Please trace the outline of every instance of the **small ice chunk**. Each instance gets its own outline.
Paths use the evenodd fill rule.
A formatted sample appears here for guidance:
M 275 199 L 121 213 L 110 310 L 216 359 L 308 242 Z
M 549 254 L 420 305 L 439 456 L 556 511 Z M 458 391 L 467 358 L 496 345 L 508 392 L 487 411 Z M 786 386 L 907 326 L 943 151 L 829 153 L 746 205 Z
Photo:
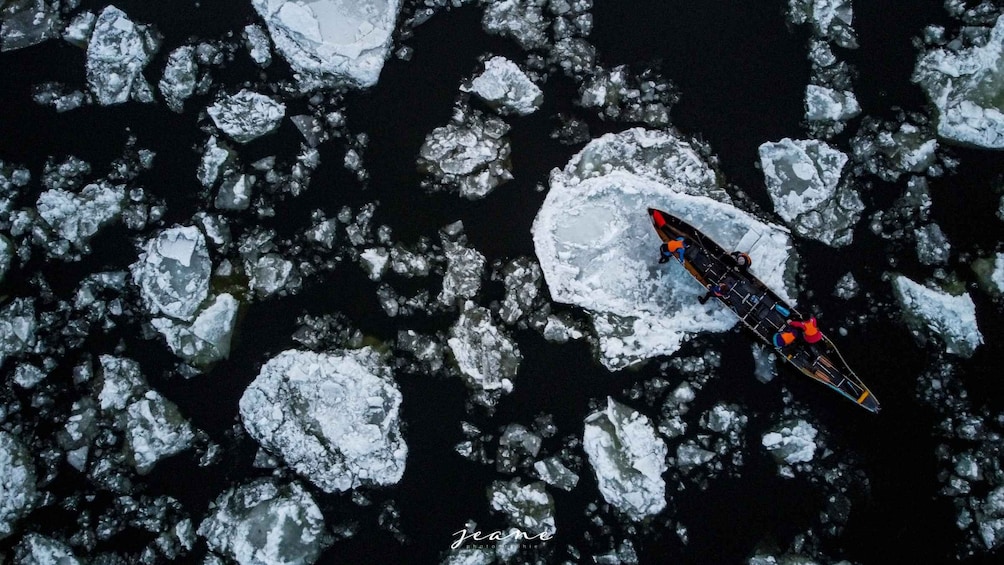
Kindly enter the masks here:
M 469 86 L 462 87 L 462 90 L 471 91 L 502 115 L 511 115 L 526 116 L 536 111 L 543 102 L 543 93 L 515 63 L 501 56 L 495 56 L 485 62 L 484 71 L 472 80 Z
M 177 48 L 170 53 L 162 78 L 159 83 L 161 93 L 170 109 L 175 112 L 180 113 L 184 110 L 184 102 L 195 92 L 197 77 L 198 67 L 195 61 L 195 46 L 188 45 Z
M 554 534 L 556 530 L 555 523 L 554 499 L 546 491 L 544 483 L 539 481 L 524 486 L 519 478 L 515 478 L 508 482 L 494 481 L 488 490 L 488 497 L 492 509 L 507 514 L 510 522 L 513 526 L 531 535 L 537 535 L 543 533 Z
M 155 318 L 150 322 L 166 339 L 168 345 L 173 352 L 187 362 L 198 367 L 206 367 L 229 356 L 231 340 L 237 316 L 238 302 L 232 295 L 225 293 L 217 296 L 211 304 L 200 311 L 191 324 L 167 318 Z
M 11 2 L 0 2 L 0 52 L 5 52 L 32 46 L 54 37 L 58 36 L 60 21 L 60 4 L 58 0 L 15 0 Z
M 32 532 L 24 535 L 15 550 L 14 561 L 20 565 L 80 565 L 81 561 L 77 558 L 69 545 L 55 539 Z
M 169 228 L 148 240 L 138 260 L 131 267 L 133 280 L 139 286 L 144 303 L 151 315 L 164 315 L 184 321 L 191 321 L 208 296 L 210 278 L 212 267 L 205 238 L 198 228 L 190 226 Z
M 667 448 L 665 442 L 657 435 L 648 417 L 608 397 L 608 403 L 606 409 L 592 413 L 586 418 L 583 440 L 583 447 L 594 470 L 600 491 L 604 499 L 633 520 L 638 521 L 662 511 L 666 504 L 665 482 L 661 475 L 667 470 Z
M 205 538 L 210 549 L 231 559 L 240 565 L 283 564 L 313 564 L 331 541 L 326 534 L 323 515 L 311 495 L 297 483 L 278 484 L 268 479 L 259 479 L 250 483 L 237 486 L 221 494 L 213 504 L 211 514 L 199 525 L 198 534 Z
M 0 429 L 0 541 L 15 532 L 15 523 L 28 514 L 34 506 L 37 496 L 36 487 L 35 464 L 30 453 L 15 436 Z
M 267 96 L 247 89 L 243 89 L 234 95 L 222 95 L 207 111 L 217 127 L 237 142 L 246 143 L 272 132 L 278 128 L 286 112 L 285 103 L 277 102 Z
M 159 43 L 148 26 L 133 23 L 123 11 L 114 6 L 108 6 L 101 11 L 97 18 L 87 50 L 86 71 L 88 85 L 100 105 L 121 104 L 131 99 L 142 102 L 154 102 L 152 89 L 143 74 L 144 69 L 159 48 Z
M 0 369 L 8 357 L 14 357 L 31 350 L 36 344 L 36 338 L 37 324 L 34 301 L 28 298 L 16 298 L 0 308 Z
M 13 247 L 8 238 L 2 234 L 0 234 L 0 282 L 2 284 L 11 265 L 13 254 Z
M 266 31 L 256 24 L 248 24 L 243 30 L 243 34 L 248 51 L 251 58 L 255 63 L 264 68 L 269 66 L 272 61 L 271 45 Z
M 845 300 L 856 297 L 861 287 L 851 272 L 846 273 L 838 280 L 832 295 Z
M 126 447 L 138 473 L 143 474 L 148 472 L 162 459 L 176 454 L 189 448 L 194 440 L 194 433 L 190 425 L 174 404 L 155 391 L 148 390 L 138 399 L 130 403 L 126 410 Z
M 443 288 L 437 299 L 442 305 L 453 305 L 459 300 L 467 300 L 475 297 L 481 289 L 482 279 L 486 262 L 485 256 L 477 250 L 459 243 L 444 241 L 444 249 L 447 260 L 447 269 L 443 279 Z
M 569 491 L 573 490 L 579 481 L 579 476 L 571 470 L 557 457 L 552 457 L 534 462 L 534 469 L 540 479 L 550 485 Z
M 812 425 L 804 420 L 799 419 L 767 433 L 762 437 L 762 445 L 780 462 L 790 465 L 812 461 L 817 447 L 815 440 L 818 432 Z
M 516 342 L 507 336 L 491 321 L 491 312 L 468 301 L 456 323 L 451 328 L 448 343 L 452 356 L 468 386 L 479 392 L 486 391 L 510 392 L 522 358 Z
M 292 292 L 298 289 L 301 283 L 300 273 L 295 264 L 277 253 L 268 253 L 259 257 L 249 265 L 250 274 L 249 287 L 259 298 L 266 298 L 278 294 Z
M 419 169 L 430 174 L 433 185 L 459 190 L 460 195 L 473 200 L 485 197 L 498 186 L 512 179 L 509 160 L 511 149 L 507 134 L 510 127 L 500 119 L 493 117 L 485 117 L 479 111 L 458 109 L 448 125 L 436 128 L 427 136 L 419 151 L 418 165 Z
M 97 184 L 89 184 L 77 193 L 59 189 L 48 190 L 41 193 L 36 204 L 39 215 L 53 230 L 60 240 L 83 252 L 89 251 L 89 241 L 99 230 L 120 217 L 125 198 L 125 187 L 102 182 Z M 67 251 L 56 242 L 49 245 L 50 254 L 56 256 L 67 256 Z
M 928 265 L 943 264 L 947 263 L 951 252 L 951 246 L 941 228 L 936 224 L 931 223 L 916 229 L 913 233 L 916 239 L 916 250 L 919 261 L 923 264 Z
M 849 91 L 839 91 L 828 87 L 809 84 L 806 89 L 805 101 L 806 113 L 805 117 L 809 121 L 846 121 L 857 116 L 861 113 L 861 109 L 853 92 Z
M 360 253 L 361 264 L 368 274 L 371 280 L 379 281 L 387 267 L 390 256 L 389 252 L 384 248 L 371 248 Z
M 977 347 L 983 343 L 983 336 L 978 329 L 975 312 L 975 305 L 968 293 L 956 296 L 941 291 L 928 288 L 902 275 L 898 275 L 893 280 L 895 295 L 902 309 L 905 320 L 915 338 L 922 343 L 930 337 L 935 337 L 944 343 L 947 352 L 966 358 L 971 357 Z
M 265 448 L 283 458 L 288 465 L 326 492 L 341 492 L 363 485 L 388 485 L 397 483 L 403 474 L 408 450 L 400 431 L 400 406 L 402 397 L 388 367 L 375 350 L 366 348 L 321 354 L 304 351 L 286 351 L 269 360 L 241 397 L 239 404 L 242 421 L 249 434 Z

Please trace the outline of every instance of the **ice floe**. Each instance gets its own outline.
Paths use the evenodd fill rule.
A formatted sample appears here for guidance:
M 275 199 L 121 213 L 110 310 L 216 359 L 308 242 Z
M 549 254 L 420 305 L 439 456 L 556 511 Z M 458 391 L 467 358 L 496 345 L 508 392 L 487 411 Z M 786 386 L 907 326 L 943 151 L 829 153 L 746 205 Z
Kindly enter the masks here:
M 511 115 L 526 116 L 536 111 L 543 102 L 543 92 L 515 63 L 501 56 L 495 56 L 485 62 L 484 71 L 473 79 L 469 85 L 462 86 L 462 90 L 471 91 L 502 115 Z
M 786 138 L 778 142 L 765 143 L 760 146 L 759 153 L 767 187 L 776 212 L 801 236 L 816 239 L 829 245 L 842 246 L 851 243 L 853 236 L 853 228 L 865 207 L 855 190 L 847 184 L 841 184 L 841 175 L 847 160 L 847 155 L 823 142 L 815 140 L 793 140 Z
M 473 109 L 457 108 L 449 124 L 434 129 L 426 138 L 419 151 L 418 168 L 431 176 L 431 182 L 424 182 L 426 186 L 456 190 L 463 196 L 470 199 L 483 198 L 498 186 L 512 179 L 509 159 L 511 148 L 507 136 L 510 127 L 499 118 L 485 115 Z
M 487 491 L 491 509 L 507 514 L 512 525 L 529 534 L 536 535 L 545 532 L 549 534 L 554 534 L 556 530 L 554 512 L 554 501 L 552 496 L 547 493 L 544 483 L 539 481 L 524 485 L 518 477 L 508 482 L 494 481 Z
M 342 0 L 253 0 L 252 4 L 267 25 L 276 49 L 293 67 L 304 90 L 334 86 L 347 83 L 360 87 L 369 87 L 376 83 L 389 52 L 401 0 L 362 0 L 349 2 Z
M 667 450 L 665 443 L 656 433 L 649 418 L 629 407 L 608 398 L 606 408 L 591 414 L 586 418 L 583 445 L 596 476 L 600 492 L 605 500 L 636 522 L 659 512 L 666 506 L 666 485 L 661 475 L 667 470 L 666 460 Z
M 930 338 L 935 338 L 943 342 L 946 352 L 969 358 L 983 342 L 983 337 L 977 325 L 975 306 L 970 296 L 966 293 L 957 296 L 921 285 L 902 275 L 898 275 L 892 280 L 896 297 L 903 311 L 904 318 L 913 335 L 921 344 Z
M 233 95 L 224 95 L 208 108 L 208 113 L 217 127 L 237 142 L 246 143 L 276 130 L 286 113 L 286 105 L 267 96 L 247 89 L 244 89 Z
M 29 47 L 42 42 L 50 38 L 58 36 L 60 23 L 60 2 L 56 0 L 14 0 L 10 2 L 0 3 L 0 51 L 4 52 Z
M 450 336 L 447 342 L 451 353 L 460 373 L 469 387 L 475 391 L 475 400 L 487 406 L 492 406 L 499 396 L 511 392 L 522 358 L 517 343 L 504 333 L 493 321 L 489 310 L 469 301 L 464 304 L 460 317 L 450 330 Z
M 153 102 L 153 91 L 143 74 L 144 69 L 159 48 L 159 41 L 149 26 L 133 23 L 123 11 L 114 6 L 108 6 L 101 11 L 97 18 L 87 49 L 86 74 L 89 87 L 100 105 L 121 104 L 131 99 L 142 102 Z
M 0 429 L 0 541 L 13 533 L 17 521 L 28 514 L 33 508 L 37 498 L 35 464 L 30 452 L 15 436 Z
M 212 267 L 205 238 L 199 228 L 188 226 L 169 228 L 148 240 L 138 260 L 131 268 L 133 279 L 140 288 L 142 299 L 152 315 L 163 315 L 185 321 L 191 321 L 208 296 L 210 278 Z
M 365 348 L 322 354 L 303 351 L 286 351 L 269 360 L 245 391 L 239 403 L 242 420 L 249 434 L 264 447 L 282 458 L 291 467 L 326 492 L 341 492 L 363 485 L 388 485 L 397 483 L 403 474 L 408 450 L 400 431 L 399 411 L 402 397 L 390 373 L 390 369 L 373 349 Z
M 552 172 L 549 192 L 533 224 L 534 246 L 553 301 L 579 305 L 590 313 L 599 339 L 600 361 L 609 368 L 621 368 L 657 355 L 673 354 L 686 338 L 703 331 L 726 331 L 738 321 L 732 312 L 714 305 L 702 306 L 696 301 L 705 289 L 677 264 L 657 264 L 659 242 L 645 209 L 652 206 L 680 216 L 727 249 L 745 250 L 752 258 L 752 272 L 790 301 L 785 275 L 796 261 L 786 229 L 760 221 L 733 205 L 725 192 L 717 186 L 714 172 L 694 146 L 676 136 L 663 132 L 635 129 L 607 135 L 591 142 L 562 169 Z
M 1004 149 L 1004 105 L 1001 101 L 1004 90 L 1004 16 L 999 16 L 984 44 L 960 48 L 940 47 L 929 50 L 918 59 L 912 79 L 925 90 L 938 115 L 938 135 L 945 139 L 963 144 L 992 149 Z

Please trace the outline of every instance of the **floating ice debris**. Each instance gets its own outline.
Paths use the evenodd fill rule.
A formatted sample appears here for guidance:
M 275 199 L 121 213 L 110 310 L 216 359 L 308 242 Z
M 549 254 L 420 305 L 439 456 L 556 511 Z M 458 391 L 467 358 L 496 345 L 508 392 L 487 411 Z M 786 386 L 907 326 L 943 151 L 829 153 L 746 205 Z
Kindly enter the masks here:
M 192 427 L 181 414 L 176 405 L 149 387 L 136 362 L 130 359 L 103 355 L 99 358 L 101 367 L 98 397 L 99 405 L 103 413 L 114 420 L 118 429 L 125 433 L 125 453 L 140 474 L 148 473 L 161 459 L 177 454 L 191 447 L 195 437 Z
M 724 247 L 745 251 L 752 256 L 752 272 L 790 301 L 784 278 L 785 270 L 796 261 L 786 229 L 763 223 L 732 205 L 724 191 L 717 187 L 714 173 L 692 145 L 665 132 L 634 129 L 593 140 L 560 171 L 552 172 L 548 194 L 533 224 L 534 246 L 553 301 L 581 306 L 591 315 L 599 341 L 600 360 L 607 368 L 618 369 L 655 356 L 675 353 L 686 338 L 702 331 L 725 331 L 737 323 L 733 313 L 722 308 L 700 305 L 696 300 L 705 290 L 677 264 L 657 264 L 659 241 L 652 229 L 646 208 L 653 205 L 686 219 Z
M 444 248 L 447 261 L 447 268 L 443 280 L 443 287 L 438 297 L 440 303 L 447 306 L 452 306 L 459 300 L 473 299 L 480 291 L 486 260 L 484 256 L 474 248 L 467 247 L 463 239 L 455 242 L 444 238 Z
M 925 90 L 930 101 L 937 108 L 938 120 L 937 132 L 942 138 L 962 144 L 993 149 L 1004 149 L 1004 105 L 1001 101 L 1004 90 L 1004 16 L 999 16 L 984 45 L 953 49 L 948 47 L 932 49 L 918 59 L 912 79 Z
M 28 351 L 36 345 L 36 338 L 37 324 L 34 301 L 28 298 L 16 298 L 0 308 L 0 369 L 7 359 Z
M 210 136 L 205 145 L 197 174 L 198 179 L 202 185 L 208 188 L 212 187 L 217 181 L 222 176 L 229 172 L 236 155 L 226 144 L 222 142 L 215 136 Z
M 25 535 L 21 540 L 15 550 L 14 556 L 15 562 L 21 565 L 80 565 L 80 561 L 75 555 L 70 546 L 58 540 L 32 532 Z
M 389 53 L 401 0 L 365 0 L 354 2 L 346 2 L 339 0 L 313 0 L 306 2 L 283 0 L 253 0 L 253 5 L 266 23 L 277 51 L 289 62 L 304 90 L 347 83 L 363 88 L 375 85 Z
M 541 286 L 543 274 L 538 264 L 530 258 L 520 257 L 507 264 L 501 271 L 505 288 L 505 296 L 499 311 L 499 316 L 504 323 L 513 324 L 525 317 L 535 317 L 542 313 L 538 303 L 542 297 Z
M 60 4 L 59 0 L 13 0 L 9 2 L 0 2 L 0 52 L 10 51 L 35 45 L 59 34 L 60 19 L 59 12 Z
M 246 210 L 250 206 L 252 193 L 255 180 L 254 176 L 242 174 L 235 174 L 225 179 L 220 186 L 214 204 L 216 208 L 221 210 L 238 211 Z
M 97 16 L 92 12 L 84 10 L 77 14 L 66 26 L 63 33 L 63 39 L 69 43 L 82 49 L 86 49 L 91 37 Z
M 667 470 L 666 458 L 667 449 L 664 441 L 658 437 L 648 417 L 608 397 L 607 408 L 589 415 L 586 419 L 583 440 L 583 447 L 594 470 L 600 491 L 604 499 L 632 519 L 637 521 L 658 513 L 666 506 L 665 483 L 661 475 Z
M 993 296 L 1000 296 L 1004 295 L 1004 252 L 1000 252 L 993 256 L 975 260 L 972 264 L 972 269 L 976 273 L 978 282 L 983 289 Z M 2 274 L 2 263 L 0 263 L 0 274 Z M 2 281 L 2 275 L 0 275 L 0 281 Z M 0 247 L 2 247 L 2 242 L 0 242 Z
M 944 264 L 948 262 L 951 250 L 951 246 L 941 228 L 936 224 L 931 223 L 923 226 L 917 229 L 913 232 L 916 239 L 916 250 L 919 261 L 923 264 L 927 265 Z
M 506 426 L 501 435 L 496 456 L 496 471 L 508 473 L 516 473 L 519 468 L 528 466 L 539 452 L 542 440 L 540 436 L 532 432 L 522 425 L 513 423 Z
M 942 167 L 935 165 L 938 161 L 938 144 L 934 131 L 923 116 L 913 115 L 909 117 L 902 115 L 898 121 L 882 122 L 871 117 L 865 117 L 851 144 L 856 161 L 868 171 L 887 181 L 895 181 L 904 173 L 929 174 L 934 177 L 941 173 Z
M 778 429 L 766 433 L 762 439 L 762 444 L 778 462 L 790 465 L 809 462 L 813 460 L 817 446 L 815 442 L 817 432 L 816 428 L 804 420 L 798 420 L 784 425 Z
M 278 294 L 293 292 L 298 289 L 301 283 L 300 274 L 294 263 L 276 253 L 267 253 L 257 258 L 254 262 L 247 265 L 250 277 L 249 288 L 260 298 L 266 298 Z
M 524 50 L 543 48 L 548 42 L 547 29 L 551 23 L 550 18 L 545 16 L 544 9 L 548 4 L 548 0 L 507 0 L 500 2 L 493 2 L 487 5 L 483 14 L 482 25 L 486 31 L 501 35 L 507 35 L 514 38 Z
M 852 24 L 853 15 L 852 4 L 850 0 L 789 0 L 789 9 L 788 18 L 795 24 L 811 23 L 815 36 L 824 38 L 846 48 L 857 48 L 857 43 Z
M 286 105 L 267 96 L 247 89 L 242 89 L 238 94 L 221 96 L 213 105 L 208 108 L 208 112 L 214 123 L 226 134 L 239 143 L 247 143 L 277 129 L 286 112 Z
M 195 59 L 195 46 L 187 45 L 174 50 L 170 53 L 162 78 L 159 83 L 159 89 L 169 108 L 175 112 L 181 113 L 184 108 L 184 102 L 195 92 L 198 69 Z
M 243 395 L 239 403 L 242 420 L 249 434 L 267 449 L 283 458 L 288 465 L 326 492 L 345 491 L 363 485 L 388 485 L 398 483 L 403 473 L 408 449 L 401 435 L 399 415 L 401 396 L 388 367 L 375 351 L 367 348 L 322 354 L 300 351 L 285 351 L 268 361 Z
M 197 227 L 170 227 L 148 240 L 137 262 L 131 266 L 133 279 L 140 289 L 144 303 L 152 315 L 164 315 L 184 321 L 192 321 L 200 307 L 207 298 L 212 267 L 205 238 Z
M 469 86 L 462 87 L 462 90 L 471 91 L 502 115 L 511 115 L 526 116 L 536 111 L 543 102 L 543 93 L 515 63 L 501 56 L 495 56 L 485 62 L 484 71 L 472 80 Z
M 9 239 L 1 233 L 0 236 L 0 282 L 2 284 L 11 265 L 14 251 Z
M 508 337 L 492 321 L 490 311 L 468 301 L 464 305 L 460 317 L 451 329 L 448 344 L 454 360 L 463 378 L 476 393 L 476 400 L 488 406 L 492 406 L 499 395 L 511 392 L 522 357 L 515 341 Z
M 556 530 L 554 514 L 554 501 L 551 495 L 546 492 L 544 483 L 540 481 L 524 485 L 519 478 L 514 478 L 508 482 L 494 481 L 488 491 L 488 497 L 492 509 L 507 514 L 512 525 L 530 535 L 535 535 L 543 533 L 554 534 Z
M 87 98 L 81 90 L 72 89 L 61 83 L 55 82 L 45 82 L 32 86 L 32 98 L 37 104 L 50 107 L 60 113 L 76 109 L 83 105 Z
M 46 245 L 49 256 L 75 258 L 74 250 L 85 253 L 89 251 L 89 241 L 100 229 L 109 224 L 120 216 L 126 195 L 124 187 L 102 182 L 97 184 L 89 184 L 77 193 L 59 189 L 45 191 L 39 197 L 36 204 L 39 216 L 53 231 L 56 237 Z
M 147 26 L 133 23 L 124 12 L 114 6 L 107 6 L 98 16 L 87 50 L 86 73 L 89 87 L 100 105 L 121 104 L 131 99 L 142 102 L 154 102 L 152 89 L 142 72 L 159 48 L 159 41 Z
M 533 467 L 539 478 L 548 484 L 567 491 L 573 490 L 579 481 L 579 476 L 565 465 L 558 457 L 552 457 L 535 462 Z
M 166 339 L 168 345 L 173 352 L 187 362 L 198 367 L 206 367 L 229 356 L 230 344 L 238 310 L 238 302 L 232 295 L 224 293 L 217 296 L 211 304 L 200 311 L 191 324 L 167 318 L 155 318 L 150 322 Z
M 956 296 L 926 287 L 898 274 L 892 281 L 896 297 L 903 311 L 904 318 L 916 340 L 922 344 L 932 337 L 939 339 L 945 346 L 946 352 L 969 358 L 983 341 L 983 337 L 978 328 L 975 313 L 975 305 L 968 293 Z
M 0 541 L 13 533 L 15 524 L 19 519 L 27 515 L 33 508 L 37 498 L 36 487 L 35 464 L 30 453 L 15 436 L 0 429 Z
M 828 87 L 811 84 L 807 86 L 805 99 L 806 113 L 805 117 L 809 121 L 822 121 L 839 122 L 846 121 L 857 116 L 861 113 L 861 109 L 852 91 L 838 91 Z
M 845 300 L 856 297 L 860 289 L 860 285 L 854 277 L 852 273 L 849 272 L 845 274 L 838 280 L 832 295 Z
M 856 192 L 847 184 L 840 184 L 841 174 L 848 156 L 823 142 L 815 140 L 793 140 L 786 138 L 778 142 L 761 144 L 759 153 L 767 187 L 777 213 L 800 235 L 818 240 L 829 245 L 842 246 L 852 242 L 853 228 L 865 207 Z
M 448 125 L 436 128 L 427 136 L 419 151 L 418 167 L 432 176 L 432 184 L 459 191 L 462 196 L 471 199 L 483 198 L 498 186 L 512 179 L 509 160 L 511 149 L 507 136 L 510 127 L 499 118 L 486 116 L 475 110 L 457 109 Z
M 199 525 L 198 534 L 205 538 L 211 550 L 242 565 L 303 565 L 314 563 L 330 542 L 326 533 L 323 515 L 310 494 L 297 483 L 277 484 L 267 479 L 260 479 L 225 491 L 216 499 L 212 513 Z
M 641 122 L 653 127 L 663 127 L 669 125 L 669 110 L 678 98 L 676 91 L 670 83 L 650 70 L 644 72 L 639 76 L 635 76 L 627 65 L 621 65 L 609 70 L 601 68 L 594 69 L 588 77 L 584 79 L 580 87 L 579 104 L 584 107 L 598 109 L 601 118 L 626 122 Z
M 255 63 L 264 68 L 269 66 L 272 61 L 271 45 L 266 31 L 256 24 L 248 24 L 243 30 L 243 34 L 248 51 L 251 58 Z
M 755 343 L 751 346 L 754 363 L 754 374 L 758 381 L 765 383 L 770 382 L 777 374 L 776 356 L 772 351 L 767 351 L 766 347 L 758 343 Z

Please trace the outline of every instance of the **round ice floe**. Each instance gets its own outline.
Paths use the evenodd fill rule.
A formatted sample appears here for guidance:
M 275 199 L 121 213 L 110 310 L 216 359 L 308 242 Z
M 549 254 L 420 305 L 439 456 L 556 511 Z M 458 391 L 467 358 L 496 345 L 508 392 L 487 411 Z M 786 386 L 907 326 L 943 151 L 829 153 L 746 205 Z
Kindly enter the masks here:
M 344 491 L 362 485 L 389 485 L 399 481 L 404 471 L 407 448 L 399 429 L 399 410 L 402 397 L 385 364 L 373 349 L 365 348 L 325 354 L 299 351 L 286 351 L 269 360 L 242 396 L 239 405 L 245 428 L 263 447 L 283 458 L 287 464 L 326 492 Z
M 138 261 L 131 266 L 132 277 L 139 286 L 143 300 L 151 314 L 167 316 L 190 322 L 208 295 L 210 278 L 212 266 L 204 236 L 195 226 L 169 228 L 147 241 Z
M 651 206 L 681 217 L 726 248 L 743 250 L 751 255 L 754 274 L 785 297 L 784 273 L 794 258 L 788 233 L 782 228 L 759 221 L 727 202 L 728 198 L 714 183 L 714 174 L 689 145 L 665 133 L 630 130 L 616 136 L 606 136 L 592 142 L 560 172 L 551 175 L 551 189 L 533 224 L 533 244 L 553 300 L 582 307 L 591 313 L 599 339 L 601 362 L 609 368 L 620 368 L 654 356 L 674 353 L 687 337 L 703 331 L 725 331 L 737 323 L 733 313 L 715 304 L 701 305 L 697 300 L 705 289 L 677 263 L 657 264 L 659 241 L 646 210 Z

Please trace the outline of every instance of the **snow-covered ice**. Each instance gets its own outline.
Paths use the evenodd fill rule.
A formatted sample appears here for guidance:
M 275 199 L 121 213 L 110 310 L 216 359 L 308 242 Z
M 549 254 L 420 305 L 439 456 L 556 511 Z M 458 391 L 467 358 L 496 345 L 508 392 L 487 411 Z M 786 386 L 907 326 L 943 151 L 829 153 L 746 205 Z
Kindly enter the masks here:
M 958 49 L 936 48 L 921 55 L 917 62 L 912 79 L 925 90 L 938 115 L 938 133 L 941 137 L 958 143 L 992 149 L 1004 149 L 1004 58 L 1004 15 L 1000 15 L 991 31 L 985 44 Z
M 444 238 L 444 250 L 447 261 L 447 267 L 443 279 L 443 287 L 437 299 L 442 305 L 451 306 L 460 301 L 465 301 L 474 297 L 480 292 L 486 261 L 485 256 L 472 247 L 467 247 L 462 239 L 457 242 Z
M 251 59 L 257 64 L 262 67 L 268 67 L 272 61 L 271 45 L 266 31 L 256 24 L 248 24 L 243 30 L 243 34 Z
M 89 87 L 100 105 L 121 104 L 131 99 L 142 102 L 153 102 L 153 91 L 142 72 L 159 48 L 159 42 L 148 26 L 134 23 L 123 11 L 114 6 L 108 6 L 101 11 L 97 18 L 87 49 L 86 72 Z
M 607 407 L 603 410 L 592 413 L 585 420 L 583 447 L 596 476 L 600 492 L 606 501 L 627 515 L 630 519 L 638 521 L 662 511 L 666 504 L 666 484 L 661 475 L 667 470 L 667 448 L 665 442 L 657 435 L 649 418 L 629 407 L 608 398 Z
M 533 468 L 539 478 L 548 484 L 567 491 L 572 491 L 579 482 L 579 476 L 565 465 L 558 457 L 551 457 L 535 462 Z
M 923 344 L 930 336 L 938 339 L 945 345 L 946 352 L 969 358 L 973 354 L 977 347 L 983 343 L 983 337 L 977 325 L 975 305 L 968 293 L 956 296 L 924 286 L 902 275 L 897 275 L 893 280 L 895 295 L 903 311 L 904 319 L 916 339 Z
M 77 558 L 69 545 L 55 539 L 33 532 L 25 535 L 21 540 L 15 550 L 15 562 L 21 565 L 80 565 L 81 561 Z
M 77 193 L 59 189 L 48 190 L 40 194 L 36 204 L 39 215 L 53 231 L 57 239 L 48 243 L 49 255 L 60 257 L 67 256 L 72 248 L 84 252 L 89 250 L 88 242 L 102 228 L 120 217 L 126 195 L 124 187 L 102 182 L 95 184 L 89 184 Z
M 341 492 L 363 485 L 388 485 L 397 483 L 403 474 L 408 450 L 400 431 L 399 411 L 402 397 L 388 367 L 375 350 L 368 348 L 319 354 L 303 351 L 285 351 L 265 363 L 256 379 L 246 389 L 239 403 L 242 421 L 249 434 L 265 448 L 281 457 L 291 467 L 326 492 Z
M 321 511 L 309 493 L 297 483 L 279 484 L 267 479 L 260 479 L 235 487 L 221 494 L 214 503 L 211 514 L 199 525 L 198 532 L 206 541 L 211 550 L 241 565 L 307 565 L 315 562 L 320 554 L 330 543 Z
M 842 246 L 851 243 L 853 236 L 852 230 L 865 207 L 854 189 L 846 184 L 840 184 L 842 172 L 848 157 L 842 152 L 819 140 L 792 140 L 786 137 L 780 141 L 764 143 L 759 148 L 760 161 L 763 169 L 766 185 L 776 211 L 800 236 L 813 238 L 832 246 Z
M 508 482 L 494 481 L 487 491 L 491 509 L 507 514 L 511 524 L 526 533 L 535 535 L 545 532 L 553 535 L 556 530 L 554 513 L 555 513 L 553 497 L 547 492 L 544 483 L 539 481 L 524 485 L 518 477 Z
M 137 262 L 131 266 L 133 280 L 139 286 L 144 303 L 152 315 L 163 315 L 185 321 L 192 321 L 209 294 L 209 283 L 212 267 L 205 238 L 199 228 L 189 226 L 168 228 L 148 240 Z
M 788 16 L 791 21 L 796 24 L 811 23 L 815 35 L 835 43 L 845 48 L 854 48 L 858 46 L 852 25 L 853 21 L 853 9 L 851 0 L 788 0 L 789 9 Z
M 701 305 L 696 300 L 705 290 L 677 263 L 657 264 L 659 242 L 646 211 L 651 206 L 682 217 L 727 249 L 746 251 L 752 258 L 752 272 L 790 302 L 785 272 L 793 272 L 796 259 L 786 229 L 762 222 L 733 205 L 725 192 L 716 185 L 715 173 L 691 144 L 666 132 L 634 129 L 593 140 L 561 170 L 552 171 L 549 192 L 533 224 L 534 246 L 553 301 L 580 306 L 590 313 L 599 338 L 600 360 L 607 368 L 618 369 L 655 356 L 675 353 L 685 339 L 703 331 L 725 332 L 738 321 L 732 312 L 713 304 Z
M 22 1 L 0 2 L 0 51 L 4 52 L 32 46 L 58 35 L 60 22 L 59 1 L 27 0 Z
M 810 84 L 806 89 L 805 101 L 806 111 L 805 117 L 809 121 L 845 121 L 855 117 L 861 113 L 861 109 L 853 92 L 849 91 L 839 91 L 828 87 Z
M 916 240 L 916 249 L 918 258 L 921 263 L 927 265 L 944 264 L 948 262 L 951 250 L 951 246 L 941 228 L 937 224 L 931 223 L 918 228 L 913 232 Z
M 187 362 L 198 367 L 206 367 L 229 356 L 231 340 L 237 316 L 238 302 L 232 295 L 224 293 L 219 295 L 206 307 L 200 311 L 191 324 L 165 317 L 152 319 L 151 323 L 165 338 L 170 349 Z
M 510 393 L 522 359 L 517 343 L 505 334 L 492 320 L 490 311 L 467 301 L 458 320 L 451 328 L 448 343 L 452 356 L 462 376 L 469 386 L 479 394 L 479 400 L 490 405 L 489 397 L 480 398 L 481 392 L 489 395 Z
M 267 25 L 276 49 L 293 67 L 304 90 L 347 83 L 364 88 L 375 84 L 389 53 L 401 0 L 253 0 L 252 4 Z
M 31 511 L 36 501 L 36 487 L 35 464 L 28 449 L 13 435 L 0 429 L 0 541 L 14 532 L 15 523 Z
M 814 426 L 804 420 L 799 420 L 785 424 L 775 430 L 770 431 L 762 436 L 762 445 L 780 462 L 790 465 L 809 462 L 813 460 L 817 447 L 815 440 L 818 432 Z
M 184 108 L 184 102 L 195 92 L 197 79 L 198 67 L 195 60 L 195 46 L 187 45 L 173 50 L 170 54 L 162 77 L 158 85 L 161 93 L 170 109 L 181 114 Z
M 286 107 L 284 103 L 278 102 L 263 94 L 246 89 L 244 89 L 233 95 L 223 95 L 212 105 L 208 108 L 208 113 L 217 127 L 237 142 L 246 143 L 272 132 L 277 128 L 285 115 Z
M 426 138 L 419 151 L 418 167 L 432 176 L 432 184 L 459 191 L 462 196 L 471 199 L 483 198 L 498 186 L 512 179 L 509 160 L 511 149 L 507 136 L 510 127 L 499 118 L 484 115 L 476 110 L 457 108 L 448 125 L 435 128 Z
M 38 326 L 35 309 L 34 300 L 27 298 L 16 298 L 0 308 L 0 368 L 2 368 L 6 359 L 13 357 L 30 350 L 36 343 L 36 334 Z
M 543 92 L 515 63 L 501 56 L 495 56 L 485 62 L 484 71 L 473 79 L 469 86 L 461 88 L 474 93 L 502 115 L 514 114 L 520 116 L 528 115 L 536 111 L 543 102 Z

